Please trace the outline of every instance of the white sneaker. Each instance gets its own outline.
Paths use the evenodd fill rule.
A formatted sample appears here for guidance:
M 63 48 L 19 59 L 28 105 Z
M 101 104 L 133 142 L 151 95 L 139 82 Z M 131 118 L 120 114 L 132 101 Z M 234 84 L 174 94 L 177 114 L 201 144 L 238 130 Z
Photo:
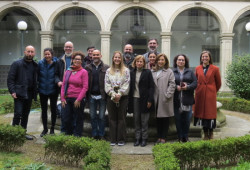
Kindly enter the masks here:
M 115 143 L 110 143 L 110 146 L 115 146 Z
M 123 142 L 118 142 L 118 146 L 124 146 L 126 144 Z

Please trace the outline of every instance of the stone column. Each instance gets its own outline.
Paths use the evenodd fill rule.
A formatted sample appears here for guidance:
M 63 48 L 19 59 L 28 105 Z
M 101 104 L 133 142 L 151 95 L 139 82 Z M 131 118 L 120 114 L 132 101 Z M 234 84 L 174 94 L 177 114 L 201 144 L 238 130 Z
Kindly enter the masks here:
M 172 32 L 161 32 L 161 52 L 167 55 L 167 56 L 170 62 L 170 56 L 171 44 L 171 40 Z
M 220 91 L 230 91 L 230 90 L 226 84 L 226 78 L 225 80 L 227 65 L 232 63 L 232 42 L 234 34 L 232 33 L 222 33 L 220 36 L 221 42 L 220 49 L 220 69 L 222 84 Z
M 111 63 L 110 48 L 110 42 L 111 32 L 109 31 L 100 31 L 101 39 L 101 47 L 102 59 L 104 63 L 109 65 L 111 64 L 110 61 Z
M 53 48 L 53 32 L 51 31 L 41 31 L 39 32 L 41 36 L 41 54 L 43 54 L 43 50 L 48 47 Z M 41 60 L 43 57 L 43 55 L 41 55 Z

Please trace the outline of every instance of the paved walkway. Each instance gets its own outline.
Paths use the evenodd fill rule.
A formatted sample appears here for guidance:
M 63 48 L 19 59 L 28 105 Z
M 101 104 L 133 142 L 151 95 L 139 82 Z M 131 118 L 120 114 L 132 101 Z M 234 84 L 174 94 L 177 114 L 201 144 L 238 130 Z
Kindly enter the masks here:
M 226 116 L 227 124 L 223 127 L 219 129 L 216 129 L 216 131 L 214 137 L 216 139 L 222 139 L 228 137 L 234 137 L 243 136 L 246 134 L 250 134 L 250 114 L 246 114 L 235 112 L 223 110 L 222 111 Z M 42 132 L 43 128 L 40 119 L 40 112 L 31 112 L 29 117 L 29 121 L 27 131 L 28 133 L 33 135 L 36 139 L 36 143 L 40 143 L 43 144 L 44 142 L 43 138 L 40 137 L 40 133 Z M 117 146 L 112 147 L 112 153 L 119 154 L 152 154 L 152 151 L 153 143 L 148 143 L 147 147 L 135 147 L 134 148 L 133 143 L 126 143 L 126 145 L 121 147 L 116 145 Z M 194 141 L 201 140 L 201 138 L 190 138 L 190 141 Z M 13 117 L 13 114 L 7 114 L 6 117 Z M 168 142 L 177 142 L 174 140 L 170 141 Z M 60 133 L 59 131 L 55 131 L 55 133 Z

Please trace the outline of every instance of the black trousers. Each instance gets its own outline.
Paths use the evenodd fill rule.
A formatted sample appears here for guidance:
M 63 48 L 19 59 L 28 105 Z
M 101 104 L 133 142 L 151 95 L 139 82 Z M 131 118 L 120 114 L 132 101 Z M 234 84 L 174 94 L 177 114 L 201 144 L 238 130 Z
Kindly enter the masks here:
M 48 104 L 48 98 L 50 101 L 51 119 L 51 127 L 55 128 L 54 127 L 56 122 L 56 114 L 57 102 L 58 94 L 56 93 L 54 94 L 49 95 L 39 94 L 40 96 L 40 101 L 42 112 L 42 121 L 44 129 L 45 130 L 47 130 L 48 129 L 47 124 L 48 114 L 47 116 Z
M 164 118 L 157 118 L 157 132 L 158 138 L 165 139 L 166 139 L 168 133 L 169 125 L 169 119 L 171 118 L 167 117 L 162 117 Z
M 122 96 L 119 102 L 119 106 L 115 103 L 112 101 L 110 97 L 108 97 L 107 102 L 107 107 L 109 120 L 109 124 L 110 140 L 113 143 L 121 142 L 125 142 L 126 138 L 126 117 L 127 111 L 128 97 L 126 96 Z

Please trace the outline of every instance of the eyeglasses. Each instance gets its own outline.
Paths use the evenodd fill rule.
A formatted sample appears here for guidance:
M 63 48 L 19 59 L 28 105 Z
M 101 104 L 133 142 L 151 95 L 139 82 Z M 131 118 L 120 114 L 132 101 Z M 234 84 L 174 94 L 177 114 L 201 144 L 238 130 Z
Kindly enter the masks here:
M 75 58 L 72 60 L 81 61 L 81 59 Z
M 183 59 L 178 59 L 178 61 L 184 61 L 185 63 L 185 60 Z

